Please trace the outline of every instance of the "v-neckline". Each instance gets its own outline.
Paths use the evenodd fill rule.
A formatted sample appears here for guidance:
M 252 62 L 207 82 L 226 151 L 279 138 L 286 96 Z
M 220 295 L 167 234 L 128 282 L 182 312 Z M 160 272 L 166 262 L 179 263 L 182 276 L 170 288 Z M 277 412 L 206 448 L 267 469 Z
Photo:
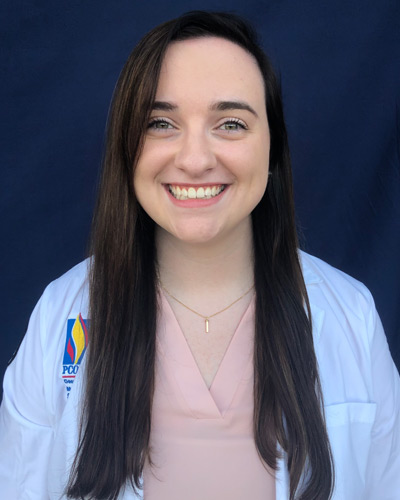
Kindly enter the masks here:
M 208 388 L 177 319 L 165 295 L 161 292 L 161 304 L 160 319 L 157 338 L 158 344 L 164 355 L 164 361 L 168 362 L 169 367 L 182 394 L 194 418 L 204 419 L 223 418 L 230 406 L 240 382 L 243 378 L 252 376 L 252 368 L 254 333 L 254 296 L 244 312 L 238 324 L 218 369 L 210 388 Z

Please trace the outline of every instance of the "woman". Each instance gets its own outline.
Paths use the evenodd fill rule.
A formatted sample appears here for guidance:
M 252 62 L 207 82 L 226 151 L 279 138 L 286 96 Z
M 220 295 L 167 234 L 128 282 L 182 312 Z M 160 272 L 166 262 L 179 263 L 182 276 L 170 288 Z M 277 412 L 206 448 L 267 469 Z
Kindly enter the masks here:
M 319 260 L 297 251 L 289 154 L 279 89 L 271 67 L 247 24 L 233 15 L 193 12 L 157 27 L 140 41 L 123 68 L 113 99 L 101 187 L 92 233 L 92 259 L 77 266 L 47 288 L 32 316 L 27 336 L 4 381 L 1 446 L 4 456 L 0 468 L 1 486 L 7 498 L 67 498 L 228 499 L 392 499 L 399 498 L 400 457 L 399 382 L 370 293 L 361 284 Z

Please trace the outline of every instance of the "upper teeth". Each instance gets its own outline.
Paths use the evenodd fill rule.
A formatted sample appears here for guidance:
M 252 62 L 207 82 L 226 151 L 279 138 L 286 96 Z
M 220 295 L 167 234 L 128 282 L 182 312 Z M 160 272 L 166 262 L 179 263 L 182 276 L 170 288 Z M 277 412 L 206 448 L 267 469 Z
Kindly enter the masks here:
M 171 185 L 169 185 L 169 190 L 174 197 L 179 200 L 196 199 L 208 199 L 218 195 L 223 191 L 225 185 L 219 185 L 195 188 L 196 187 L 182 187 Z

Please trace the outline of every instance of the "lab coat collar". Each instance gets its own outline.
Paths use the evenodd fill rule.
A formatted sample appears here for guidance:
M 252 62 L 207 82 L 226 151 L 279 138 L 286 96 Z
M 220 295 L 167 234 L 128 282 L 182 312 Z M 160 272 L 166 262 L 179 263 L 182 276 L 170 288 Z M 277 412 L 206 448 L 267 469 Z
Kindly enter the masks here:
M 323 280 L 320 275 L 317 275 L 312 269 L 307 261 L 307 255 L 299 249 L 299 257 L 302 270 L 303 276 L 306 286 L 323 282 Z

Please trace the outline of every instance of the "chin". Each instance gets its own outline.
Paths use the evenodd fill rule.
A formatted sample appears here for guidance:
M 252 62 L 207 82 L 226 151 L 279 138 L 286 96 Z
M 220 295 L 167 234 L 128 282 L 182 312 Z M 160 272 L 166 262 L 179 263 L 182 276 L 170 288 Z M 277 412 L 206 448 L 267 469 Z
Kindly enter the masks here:
M 176 229 L 170 233 L 173 237 L 182 242 L 189 244 L 193 244 L 200 245 L 209 243 L 218 240 L 221 235 L 221 231 L 220 231 L 215 228 L 196 228 L 193 224 L 190 228 L 184 228 Z
M 210 243 L 211 243 L 217 239 L 217 236 L 212 235 L 208 236 L 202 236 L 196 235 L 190 234 L 192 235 L 174 235 L 176 239 L 184 243 L 192 245 L 206 245 Z

